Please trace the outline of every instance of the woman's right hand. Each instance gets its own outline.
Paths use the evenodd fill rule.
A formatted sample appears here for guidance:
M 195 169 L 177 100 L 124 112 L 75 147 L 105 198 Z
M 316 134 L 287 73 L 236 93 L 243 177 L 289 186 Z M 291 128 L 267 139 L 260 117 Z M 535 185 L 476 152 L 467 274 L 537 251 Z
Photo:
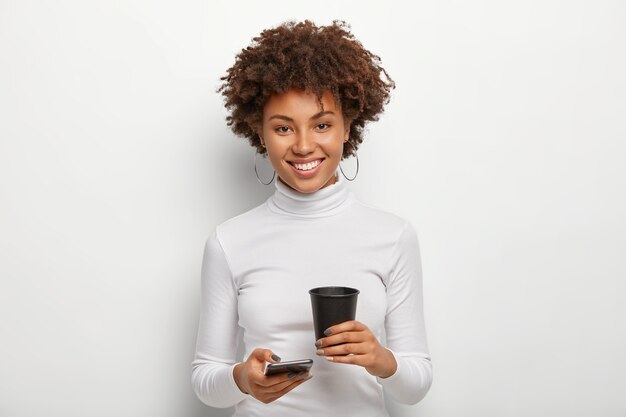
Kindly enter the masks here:
M 245 361 L 236 365 L 233 372 L 235 381 L 242 392 L 250 395 L 262 402 L 267 404 L 281 397 L 304 382 L 313 377 L 309 372 L 305 371 L 297 373 L 284 373 L 268 376 L 264 375 L 265 362 L 277 363 L 280 360 L 271 350 L 256 348 Z

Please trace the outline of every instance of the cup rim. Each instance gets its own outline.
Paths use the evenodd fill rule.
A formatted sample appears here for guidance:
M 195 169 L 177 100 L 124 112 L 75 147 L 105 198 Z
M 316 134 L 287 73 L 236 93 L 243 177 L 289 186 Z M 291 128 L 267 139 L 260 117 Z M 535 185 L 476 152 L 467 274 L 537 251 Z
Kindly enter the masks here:
M 309 290 L 309 294 L 319 297 L 338 298 L 350 297 L 359 294 L 360 292 L 359 290 L 351 287 L 339 286 L 325 286 L 313 288 Z M 349 290 L 349 294 L 320 294 L 315 290 L 325 289 L 329 288 L 335 289 L 340 288 Z

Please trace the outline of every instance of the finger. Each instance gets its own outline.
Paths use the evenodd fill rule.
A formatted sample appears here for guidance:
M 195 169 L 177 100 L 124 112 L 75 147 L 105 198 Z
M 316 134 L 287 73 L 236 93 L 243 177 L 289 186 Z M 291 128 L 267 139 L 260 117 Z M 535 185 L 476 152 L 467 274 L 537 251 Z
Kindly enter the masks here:
M 252 353 L 251 356 L 260 362 L 264 362 L 266 361 L 274 363 L 278 362 L 282 359 L 277 355 L 276 355 L 269 349 L 256 348 Z
M 275 398 L 279 398 L 300 385 L 309 380 L 312 378 L 312 374 L 309 375 L 299 380 L 295 381 L 294 381 L 281 389 L 275 392 L 274 395 Z
M 323 356 L 328 360 L 332 362 L 355 365 L 364 366 L 367 364 L 367 360 L 368 356 L 367 354 L 351 354 L 347 355 Z
M 266 392 L 279 392 L 290 385 L 294 383 L 299 382 L 304 379 L 306 379 L 310 374 L 306 371 L 295 373 L 289 373 L 290 376 L 286 376 L 277 382 L 273 383 L 263 386 Z
M 346 343 L 345 344 L 335 345 L 316 350 L 316 354 L 323 356 L 349 355 L 350 354 L 365 354 L 370 353 L 373 349 L 371 345 L 367 343 Z
M 362 331 L 369 328 L 362 323 L 358 321 L 354 320 L 349 320 L 351 321 L 346 321 L 330 327 L 324 331 L 324 335 L 328 336 L 336 334 L 347 331 Z
M 250 355 L 248 360 L 249 364 L 249 370 L 248 372 L 253 381 L 257 381 L 261 380 L 265 378 L 264 371 L 266 362 L 277 363 L 281 359 L 276 355 L 269 349 L 256 348 Z
M 306 370 L 301 372 L 287 372 L 275 375 L 265 376 L 264 374 L 262 378 L 257 378 L 255 381 L 256 384 L 265 387 L 270 387 L 287 382 L 293 382 L 297 378 L 302 375 L 306 374 Z
M 350 331 L 345 331 L 340 333 L 319 339 L 316 341 L 315 346 L 319 348 L 324 347 L 346 343 L 356 343 L 366 341 L 368 337 L 368 332 Z

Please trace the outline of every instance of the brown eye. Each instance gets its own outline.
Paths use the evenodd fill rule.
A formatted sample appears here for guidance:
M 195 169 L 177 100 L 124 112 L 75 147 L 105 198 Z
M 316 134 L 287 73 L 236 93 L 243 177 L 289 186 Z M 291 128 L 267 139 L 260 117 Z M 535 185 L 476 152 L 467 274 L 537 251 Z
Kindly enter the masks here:
M 275 129 L 275 131 L 279 133 L 287 133 L 287 132 L 289 128 L 285 126 L 281 126 Z M 282 129 L 288 129 L 286 130 L 280 130 Z
M 330 127 L 330 125 L 326 123 L 322 123 L 317 125 L 318 127 L 322 126 L 326 126 L 321 128 L 323 129 L 321 130 L 324 130 Z

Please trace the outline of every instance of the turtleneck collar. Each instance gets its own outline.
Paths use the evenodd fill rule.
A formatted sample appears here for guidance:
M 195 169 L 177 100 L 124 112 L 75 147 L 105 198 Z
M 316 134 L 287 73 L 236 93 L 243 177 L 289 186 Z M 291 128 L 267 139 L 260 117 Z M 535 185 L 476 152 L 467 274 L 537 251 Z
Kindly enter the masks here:
M 278 213 L 291 215 L 299 217 L 324 217 L 332 215 L 344 209 L 353 198 L 353 196 L 346 184 L 346 180 L 336 170 L 335 174 L 337 178 L 336 182 L 311 193 L 303 193 L 293 189 L 286 185 L 277 177 L 275 181 L 276 192 L 267 200 L 268 206 L 271 210 Z

